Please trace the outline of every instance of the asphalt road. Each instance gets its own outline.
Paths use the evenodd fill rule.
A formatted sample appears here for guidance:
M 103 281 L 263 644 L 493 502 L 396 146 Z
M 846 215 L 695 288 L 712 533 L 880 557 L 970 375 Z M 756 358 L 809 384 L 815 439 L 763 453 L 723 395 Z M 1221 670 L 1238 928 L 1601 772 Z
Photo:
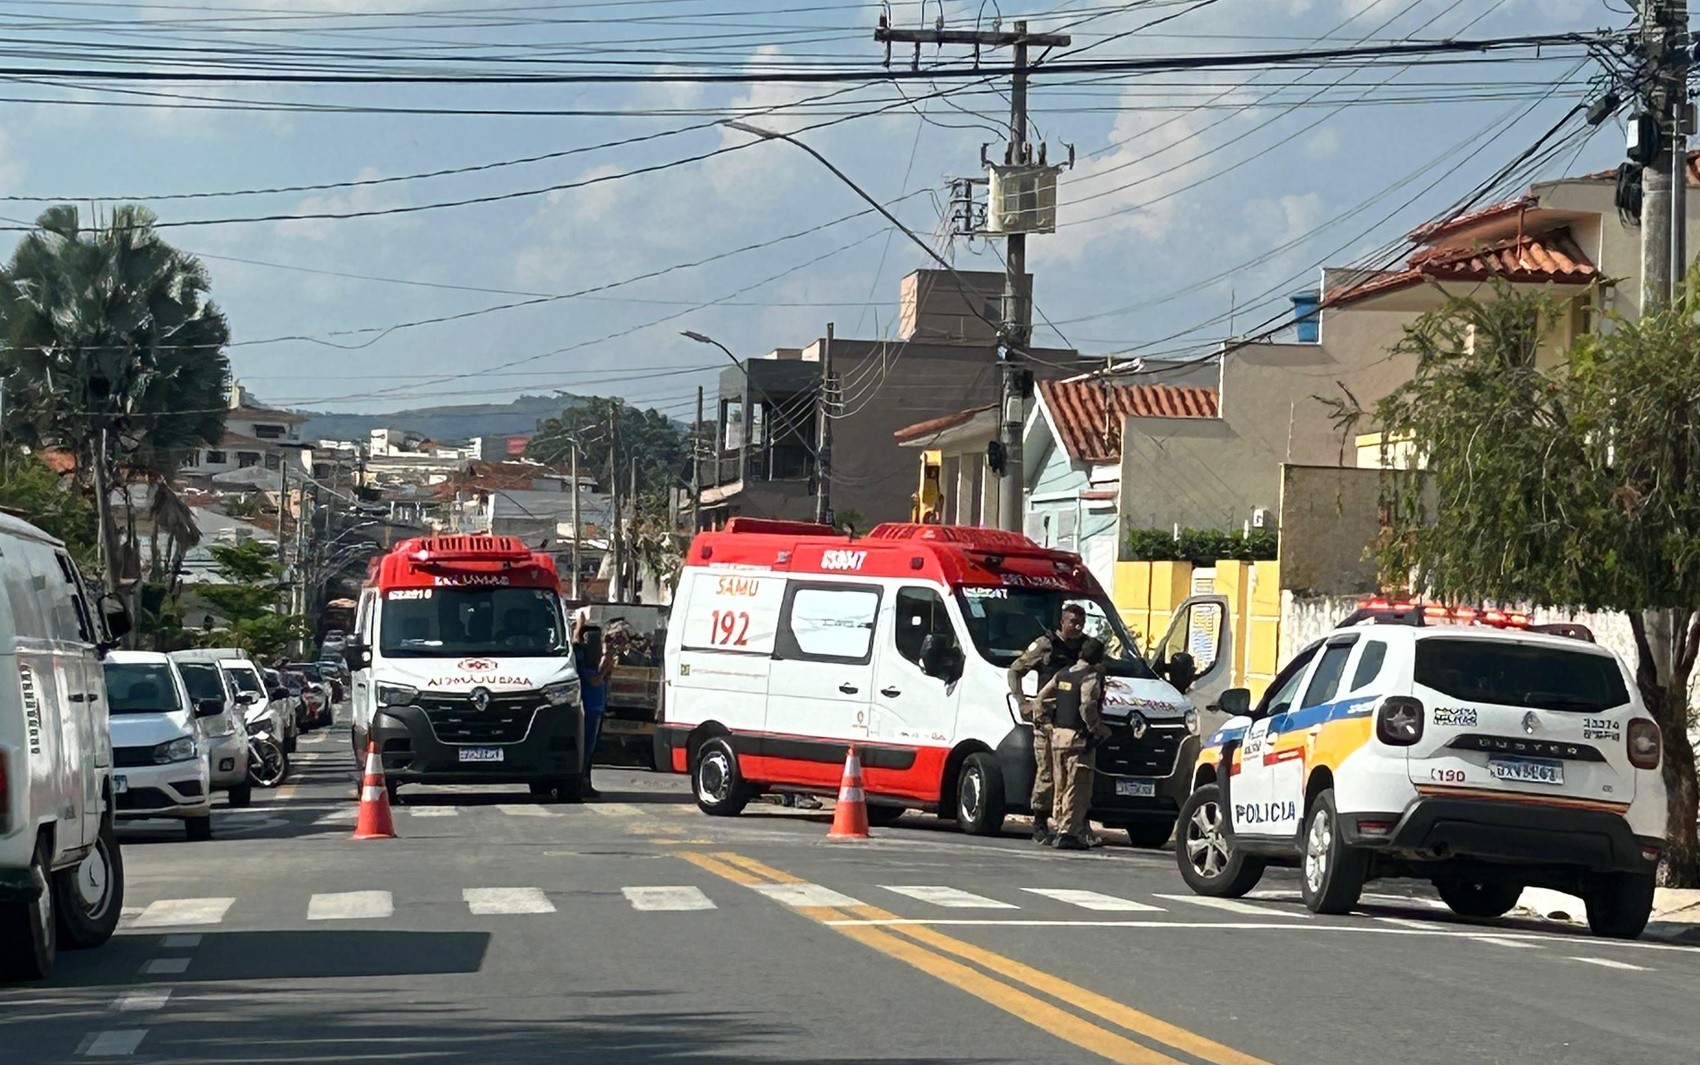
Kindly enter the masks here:
M 1317 919 L 1302 909 L 1292 874 L 1273 872 L 1254 895 L 1234 905 L 1189 896 L 1168 854 L 1115 847 L 1083 855 L 1038 850 L 1022 838 L 971 840 L 933 818 L 911 814 L 867 844 L 825 843 L 827 816 L 756 805 L 738 819 L 710 820 L 695 810 L 681 779 L 598 769 L 602 802 L 572 807 L 477 789 L 404 790 L 396 841 L 352 842 L 353 792 L 346 726 L 302 740 L 295 780 L 246 811 L 215 811 L 215 840 L 189 844 L 175 824 L 122 829 L 129 884 L 121 933 L 102 950 L 63 954 L 53 982 L 0 988 L 0 1062 L 30 1065 L 114 1057 L 146 1062 L 622 1065 L 626 1063 L 1069 1063 L 1349 1065 L 1386 1062 L 1533 1063 L 1691 1063 L 1700 1058 L 1700 948 L 1598 941 L 1543 922 L 1455 920 L 1419 885 L 1375 885 L 1361 914 Z

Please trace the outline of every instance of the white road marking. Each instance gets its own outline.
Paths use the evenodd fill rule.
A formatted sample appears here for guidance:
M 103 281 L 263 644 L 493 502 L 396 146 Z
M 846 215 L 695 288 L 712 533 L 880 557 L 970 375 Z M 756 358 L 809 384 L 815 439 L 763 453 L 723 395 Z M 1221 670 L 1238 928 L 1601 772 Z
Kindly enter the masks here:
M 555 816 L 555 812 L 549 808 L 541 805 L 531 804 L 497 804 L 495 808 L 505 814 L 512 816 L 519 816 L 540 817 Z
M 131 928 L 143 928 L 217 924 L 222 922 L 227 912 L 234 902 L 235 898 L 195 898 L 191 899 L 168 899 L 155 901 L 146 907 L 132 923 Z
M 1500 936 L 1481 935 L 1472 937 L 1477 942 L 1487 943 L 1503 947 L 1526 949 L 1539 949 L 1538 944 L 1527 942 L 1521 940 L 1504 938 Z
M 349 823 L 355 821 L 357 817 L 357 810 L 341 809 L 321 816 L 314 821 L 314 825 L 320 825 Z
M 947 908 L 969 908 L 1018 909 L 1015 905 L 987 898 L 951 887 L 938 885 L 882 885 L 883 889 L 924 902 Z
M 514 888 L 469 888 L 463 890 L 462 894 L 473 915 L 520 914 L 556 913 L 556 908 L 539 887 L 519 887 Z
M 784 883 L 780 884 L 751 884 L 752 889 L 767 897 L 791 906 L 800 907 L 841 907 L 862 905 L 858 900 L 819 885 L 810 883 Z
M 307 920 L 372 919 L 390 917 L 394 911 L 393 898 L 389 891 L 354 891 L 350 892 L 314 894 L 310 899 Z
M 687 886 L 656 886 L 628 887 L 621 888 L 623 893 L 634 909 L 642 911 L 694 911 L 715 909 L 717 905 L 698 888 Z
M 162 946 L 167 949 L 188 949 L 198 947 L 201 943 L 203 938 L 201 934 L 174 934 L 163 937 Z
M 1155 894 L 1154 897 L 1174 902 L 1182 902 L 1231 913 L 1261 917 L 1276 916 L 1290 918 L 1300 918 L 1301 914 L 1253 905 L 1234 900 L 1192 895 Z
M 80 1055 L 90 1057 L 109 1057 L 128 1056 L 134 1053 L 147 1033 L 148 1029 L 109 1030 L 97 1033 L 83 1046 L 78 1050 Z
M 173 992 L 167 989 L 155 991 L 151 990 L 134 991 L 121 996 L 114 1004 L 114 1009 L 123 1012 L 159 1010 L 164 1007 Z
M 427 806 L 421 807 L 403 806 L 403 812 L 416 817 L 432 817 L 455 816 L 459 814 L 458 808 L 447 806 Z
M 1651 971 L 1645 967 L 1624 962 L 1608 959 L 1579 956 L 1571 956 L 1569 960 L 1620 970 L 1637 971 Z
M 626 803 L 598 803 L 589 805 L 585 808 L 592 812 L 603 816 L 614 817 L 621 817 L 642 816 L 645 811 L 635 805 Z
M 151 960 L 144 964 L 141 971 L 143 975 L 175 975 L 184 973 L 190 962 L 189 958 L 159 958 Z
M 1435 927 L 1436 922 L 1402 918 L 1384 917 L 1376 917 L 1375 920 L 1385 923 L 1401 927 L 1425 930 Z
M 1131 900 L 1087 890 L 1069 889 L 1023 888 L 1028 892 L 1094 911 L 1163 912 L 1162 908 Z

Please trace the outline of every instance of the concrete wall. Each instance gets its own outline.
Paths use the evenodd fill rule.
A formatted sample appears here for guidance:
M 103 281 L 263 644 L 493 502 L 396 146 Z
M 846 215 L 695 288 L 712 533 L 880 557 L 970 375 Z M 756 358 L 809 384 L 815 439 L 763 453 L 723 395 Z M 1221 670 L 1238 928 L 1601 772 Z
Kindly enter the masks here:
M 1281 501 L 1280 587 L 1303 596 L 1373 594 L 1378 587 L 1376 562 L 1367 555 L 1380 533 L 1380 498 L 1382 470 L 1284 465 Z

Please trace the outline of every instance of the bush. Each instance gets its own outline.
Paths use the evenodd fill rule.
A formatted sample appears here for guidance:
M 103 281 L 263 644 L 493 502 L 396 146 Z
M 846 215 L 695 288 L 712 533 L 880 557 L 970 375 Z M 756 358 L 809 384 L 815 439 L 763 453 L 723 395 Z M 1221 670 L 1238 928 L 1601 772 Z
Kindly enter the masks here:
M 1149 528 L 1145 529 L 1131 528 L 1124 537 L 1123 559 L 1130 561 L 1171 561 L 1188 562 L 1196 566 L 1210 566 L 1223 561 L 1273 561 L 1278 555 L 1278 535 L 1274 530 L 1257 529 L 1248 534 L 1217 530 L 1182 529 L 1177 537 L 1171 529 Z

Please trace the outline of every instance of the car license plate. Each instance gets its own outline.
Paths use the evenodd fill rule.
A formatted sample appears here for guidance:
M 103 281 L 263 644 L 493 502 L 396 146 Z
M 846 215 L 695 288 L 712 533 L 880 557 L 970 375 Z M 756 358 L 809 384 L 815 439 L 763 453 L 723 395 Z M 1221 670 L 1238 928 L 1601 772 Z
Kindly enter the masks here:
M 1513 782 L 1563 785 L 1563 762 L 1555 761 L 1515 758 L 1490 758 L 1488 768 L 1496 779 Z
M 462 747 L 459 751 L 459 761 L 464 763 L 469 762 L 500 762 L 504 760 L 504 751 L 498 747 Z
M 603 734 L 634 735 L 643 735 L 653 732 L 653 724 L 649 722 L 614 719 L 605 719 L 602 725 Z
M 1150 780 L 1140 780 L 1118 779 L 1115 783 L 1115 791 L 1118 796 L 1122 796 L 1148 798 L 1155 797 L 1155 782 Z
M 113 775 L 112 781 L 115 794 L 122 794 L 127 793 L 128 789 L 127 775 Z

